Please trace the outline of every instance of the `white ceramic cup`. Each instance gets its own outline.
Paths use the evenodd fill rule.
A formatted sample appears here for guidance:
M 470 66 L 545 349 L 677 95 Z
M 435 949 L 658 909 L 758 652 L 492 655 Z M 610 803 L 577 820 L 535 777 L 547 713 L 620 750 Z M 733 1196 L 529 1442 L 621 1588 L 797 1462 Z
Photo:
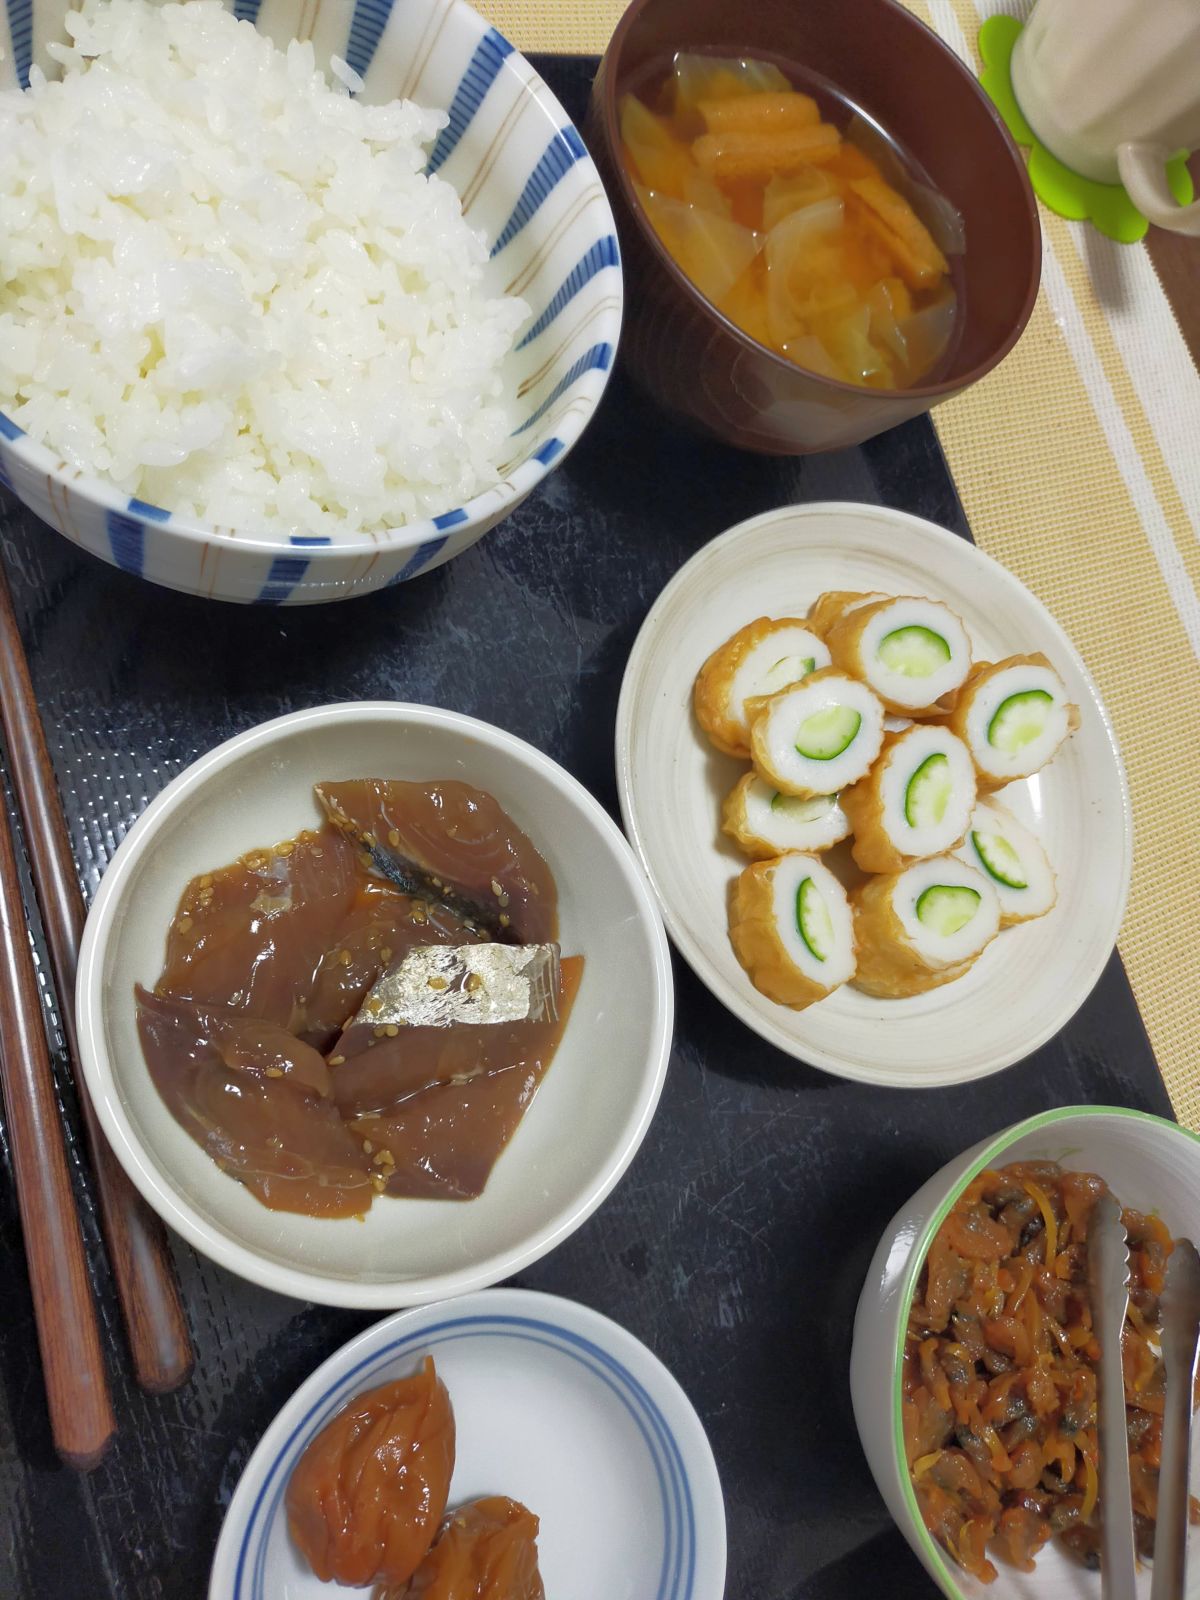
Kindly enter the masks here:
M 1153 223 L 1176 232 L 1200 236 L 1200 202 L 1179 206 L 1167 186 L 1165 164 L 1177 152 L 1200 149 L 1200 0 L 1038 0 L 1011 56 L 1012 86 L 1021 109 L 1039 141 L 1071 170 L 1101 183 L 1122 183 L 1136 207 Z

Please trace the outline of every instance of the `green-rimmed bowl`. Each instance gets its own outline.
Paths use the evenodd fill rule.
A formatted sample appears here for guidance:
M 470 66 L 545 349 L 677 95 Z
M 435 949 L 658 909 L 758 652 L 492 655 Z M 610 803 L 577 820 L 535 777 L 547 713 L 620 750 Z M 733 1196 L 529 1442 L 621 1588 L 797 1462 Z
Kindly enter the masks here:
M 851 1389 L 857 1427 L 873 1475 L 893 1518 L 942 1592 L 956 1600 L 1100 1600 L 1099 1574 L 1085 1570 L 1051 1543 L 1038 1555 L 1035 1572 L 1027 1575 L 999 1562 L 997 1580 L 985 1586 L 957 1566 L 930 1537 L 922 1522 L 906 1465 L 902 1426 L 902 1364 L 908 1312 L 932 1238 L 967 1185 L 984 1169 L 1032 1159 L 1053 1159 L 1069 1170 L 1093 1171 L 1102 1176 L 1125 1206 L 1160 1214 L 1173 1236 L 1200 1240 L 1200 1139 L 1174 1124 L 1140 1112 L 1110 1107 L 1069 1107 L 1040 1113 L 976 1145 L 937 1172 L 894 1217 L 876 1249 L 858 1304 L 851 1361 Z M 1188 1600 L 1200 1598 L 1200 1528 L 1190 1532 Z M 1200 1459 L 1192 1460 L 1192 1493 L 1200 1491 Z M 1150 1573 L 1147 1567 L 1139 1574 L 1139 1596 L 1149 1594 Z

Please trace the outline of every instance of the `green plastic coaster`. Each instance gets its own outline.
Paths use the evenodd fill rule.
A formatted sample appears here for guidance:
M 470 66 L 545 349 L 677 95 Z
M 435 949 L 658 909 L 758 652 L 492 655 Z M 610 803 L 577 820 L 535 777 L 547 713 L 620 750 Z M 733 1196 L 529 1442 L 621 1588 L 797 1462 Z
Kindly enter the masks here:
M 1104 235 L 1121 243 L 1136 243 L 1144 237 L 1150 224 L 1135 206 L 1122 185 L 1093 182 L 1068 168 L 1037 141 L 1017 102 L 1011 79 L 1011 56 L 1024 24 L 1009 15 L 995 15 L 983 22 L 977 43 L 984 66 L 979 80 L 1017 143 L 1030 148 L 1028 171 L 1033 190 L 1052 211 L 1071 220 L 1088 220 Z M 1183 153 L 1167 163 L 1167 180 L 1172 194 L 1181 206 L 1191 203 L 1195 190 Z

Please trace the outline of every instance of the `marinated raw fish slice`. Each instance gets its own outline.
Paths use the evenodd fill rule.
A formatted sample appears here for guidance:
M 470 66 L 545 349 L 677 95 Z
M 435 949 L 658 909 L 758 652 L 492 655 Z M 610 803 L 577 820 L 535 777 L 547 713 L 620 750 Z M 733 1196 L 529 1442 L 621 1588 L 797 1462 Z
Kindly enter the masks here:
M 186 887 L 169 933 L 165 965 L 157 986 L 157 991 L 224 1005 L 291 1028 L 314 984 L 315 976 L 330 947 L 330 935 L 354 907 L 359 871 L 352 844 L 328 827 L 319 833 L 307 832 L 274 848 L 250 852 L 232 865 L 196 877 Z
M 243 1183 L 269 1209 L 337 1217 L 363 1214 L 374 1195 L 360 1143 L 350 1136 L 330 1098 L 327 1067 L 318 1053 L 277 1026 L 226 1008 L 151 993 L 139 987 L 136 992 L 139 1034 L 150 1075 L 172 1115 L 222 1169 Z
M 511 1138 L 540 1083 L 565 1028 L 582 973 L 583 959 L 574 956 L 561 961 L 558 1015 L 553 1021 L 446 1027 L 357 1024 L 344 1032 L 331 1058 L 334 1095 L 340 1112 L 371 1163 L 377 1188 L 394 1195 L 467 1200 L 482 1192 L 497 1159 Z
M 455 1423 L 449 1397 L 429 1356 L 418 1373 L 358 1395 L 347 1403 L 306 1446 L 287 1484 L 286 1507 L 290 1536 L 319 1580 L 350 1586 L 381 1583 L 394 1589 L 405 1584 L 426 1556 L 444 1512 L 455 1460 Z
M 496 937 L 519 943 L 545 943 L 556 938 L 557 899 L 553 878 L 542 856 L 490 795 L 454 780 L 423 783 L 394 780 L 355 780 L 350 782 L 317 784 L 315 793 L 334 824 L 369 851 L 373 868 L 405 891 L 442 905 Z
M 516 1130 L 537 1089 L 543 1067 L 541 1060 L 524 1060 L 516 1046 L 507 1062 L 486 1069 L 465 1063 L 474 1074 L 468 1080 L 431 1083 L 410 1096 L 391 1112 L 357 1118 L 346 1125 L 370 1158 L 373 1184 L 377 1191 L 396 1197 L 471 1201 L 483 1192 L 495 1163 Z
M 558 994 L 555 1008 L 536 1021 L 511 1021 L 493 1024 L 459 1024 L 451 1028 L 354 1019 L 341 1034 L 329 1058 L 333 1097 L 346 1119 L 389 1111 L 429 1087 L 452 1081 L 467 1082 L 492 1069 L 500 1070 L 512 1061 L 526 1063 L 543 1052 L 548 1058 L 563 1033 L 582 975 L 583 957 L 574 956 L 561 959 L 558 969 Z
M 428 946 L 412 949 L 376 982 L 350 1025 L 450 1026 L 556 1021 L 559 983 L 559 950 L 557 945 L 510 946 L 491 942 L 460 946 Z
M 362 1215 L 386 1180 L 347 1128 L 338 1103 L 330 1099 L 330 1071 L 347 1065 L 336 1046 L 328 1066 L 317 1050 L 336 1040 L 383 973 L 419 947 L 436 966 L 440 945 L 454 946 L 463 969 L 457 998 L 465 1000 L 485 978 L 478 963 L 501 965 L 522 955 L 522 947 L 499 942 L 464 921 L 444 902 L 457 896 L 449 868 L 472 884 L 484 876 L 505 937 L 516 938 L 507 916 L 554 929 L 556 890 L 545 862 L 490 796 L 460 785 L 344 785 L 387 801 L 417 801 L 394 812 L 415 834 L 423 892 L 414 896 L 374 872 L 366 828 L 347 815 L 334 822 L 197 878 L 188 886 L 169 936 L 168 962 L 155 995 L 139 992 L 139 1025 L 152 1076 L 174 1116 L 220 1166 L 245 1184 L 269 1207 L 319 1215 Z M 444 1068 L 451 1087 L 468 1085 L 464 1107 L 441 1104 L 434 1118 L 442 1129 L 431 1192 L 477 1192 L 520 1118 L 558 1043 L 567 1017 L 550 1009 L 501 1062 L 498 1043 L 466 1040 Z M 375 1110 L 392 1114 L 398 1102 L 440 1085 L 437 1048 L 406 1044 L 400 1084 L 388 1073 Z M 499 1125 L 490 1135 L 478 1132 L 487 1115 L 484 1080 L 507 1066 L 520 1092 L 498 1089 Z M 419 1127 L 400 1129 L 400 1148 L 408 1139 L 412 1164 L 421 1162 Z M 367 1049 L 388 1030 L 365 1028 Z M 441 1045 L 461 1027 L 439 1027 Z M 581 962 L 570 969 L 572 994 Z
M 366 852 L 364 860 L 368 870 L 375 872 L 411 898 L 424 900 L 431 912 L 438 909 L 448 912 L 461 921 L 464 927 L 481 938 L 506 938 L 506 924 L 492 908 L 479 901 L 474 901 L 412 863 L 382 847 L 367 833 L 360 840 Z
M 317 1097 L 327 1099 L 332 1095 L 327 1064 L 318 1051 L 275 1023 L 251 1017 L 227 1007 L 153 993 L 138 985 L 134 992 L 139 1014 L 155 1019 L 154 1025 L 173 1030 L 188 1060 L 200 1061 L 211 1056 L 231 1069 L 258 1078 L 283 1079 Z
M 476 1500 L 458 1508 L 444 1523 L 436 1542 L 405 1588 L 380 1588 L 372 1600 L 544 1600 L 545 1591 L 538 1567 L 536 1542 L 540 1520 L 525 1506 L 504 1496 Z
M 373 879 L 360 881 L 357 900 L 340 926 L 331 935 L 329 949 L 316 974 L 313 988 L 292 1020 L 298 1034 L 321 1049 L 327 1049 L 339 1031 L 357 1011 L 386 970 L 401 961 L 411 948 L 442 944 L 462 945 L 480 937 L 469 926 L 446 908 L 400 892 L 391 885 Z

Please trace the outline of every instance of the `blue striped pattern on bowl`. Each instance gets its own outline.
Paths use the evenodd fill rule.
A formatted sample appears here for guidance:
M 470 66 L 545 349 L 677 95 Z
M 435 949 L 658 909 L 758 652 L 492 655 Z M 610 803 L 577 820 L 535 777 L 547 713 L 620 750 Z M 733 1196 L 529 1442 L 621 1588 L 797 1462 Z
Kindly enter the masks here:
M 517 401 L 511 449 L 496 486 L 437 518 L 345 543 L 297 537 L 286 547 L 249 529 L 214 528 L 129 499 L 107 483 L 77 473 L 0 413 L 0 481 L 68 539 L 126 571 L 187 592 L 265 604 L 312 604 L 403 582 L 458 555 L 515 508 L 576 441 L 599 401 L 611 369 L 621 322 L 622 280 L 613 218 L 598 175 L 575 127 L 523 57 L 463 0 L 355 0 L 351 6 L 322 5 L 322 0 L 223 0 L 227 7 L 282 45 L 298 35 L 311 38 L 321 62 L 339 54 L 365 79 L 364 98 L 378 103 L 399 95 L 448 110 L 449 121 L 430 151 L 429 166 L 458 189 L 467 218 L 489 242 L 488 288 L 521 295 L 531 306 L 530 322 L 508 360 L 508 376 Z M 0 0 L 0 89 L 26 84 L 32 63 L 51 69 L 33 47 L 61 35 L 67 0 Z
M 617 1357 L 596 1342 L 544 1318 L 503 1314 L 450 1315 L 433 1325 L 402 1334 L 329 1383 L 308 1408 L 268 1468 L 240 1535 L 231 1600 L 271 1600 L 281 1592 L 277 1563 L 279 1542 L 285 1541 L 283 1500 L 290 1474 L 309 1443 L 351 1397 L 392 1379 L 416 1354 L 437 1356 L 440 1349 L 460 1339 L 494 1339 L 530 1343 L 556 1359 L 576 1363 L 592 1376 L 633 1423 L 652 1468 L 658 1491 L 658 1505 L 647 1509 L 647 1525 L 640 1531 L 647 1572 L 644 1600 L 694 1600 L 697 1584 L 697 1526 L 693 1493 L 681 1447 L 654 1396 Z

